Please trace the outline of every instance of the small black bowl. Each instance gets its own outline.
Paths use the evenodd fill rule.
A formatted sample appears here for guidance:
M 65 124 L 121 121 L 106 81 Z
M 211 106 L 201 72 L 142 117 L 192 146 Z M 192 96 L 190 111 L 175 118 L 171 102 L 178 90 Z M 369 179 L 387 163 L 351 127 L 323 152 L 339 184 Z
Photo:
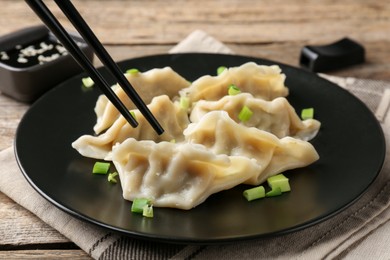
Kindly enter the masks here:
M 31 103 L 33 102 L 48 90 L 66 79 L 83 71 L 82 69 L 57 40 L 55 36 L 44 26 L 34 26 L 11 33 L 0 38 L 0 91 L 4 94 L 22 102 Z M 90 60 L 93 61 L 93 53 L 91 49 L 82 38 L 77 35 L 69 33 L 71 36 Z

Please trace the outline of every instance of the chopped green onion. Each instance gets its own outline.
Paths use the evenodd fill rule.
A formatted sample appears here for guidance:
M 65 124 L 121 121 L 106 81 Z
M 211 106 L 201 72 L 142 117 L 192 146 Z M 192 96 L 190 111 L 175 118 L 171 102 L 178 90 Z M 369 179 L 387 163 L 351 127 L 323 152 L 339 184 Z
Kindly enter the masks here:
M 272 190 L 277 187 L 281 188 L 281 192 L 286 192 L 291 191 L 291 189 L 289 183 L 289 179 L 282 174 L 277 174 L 279 175 L 272 176 L 267 179 L 267 182 L 269 186 L 270 186 Z
M 154 214 L 153 213 L 153 206 L 151 205 L 145 205 L 143 208 L 142 216 L 143 215 L 145 217 L 153 218 Z
M 135 112 L 132 110 L 131 109 L 130 113 L 136 121 L 136 118 L 137 120 Z
M 139 70 L 135 68 L 133 68 L 126 71 L 127 74 L 136 75 L 139 73 Z
M 253 187 L 255 188 L 248 189 L 243 192 L 243 196 L 248 200 L 246 201 L 250 201 L 262 198 L 266 197 L 265 196 L 265 188 L 263 186 L 259 186 L 257 187 Z
M 138 198 L 134 199 L 131 209 L 132 212 L 137 213 L 143 213 L 143 210 L 145 206 L 151 205 L 151 200 L 150 200 L 146 198 Z
M 271 189 L 270 191 L 266 192 L 263 186 L 260 186 L 245 190 L 243 193 L 244 197 L 249 201 L 261 198 L 267 197 L 271 197 L 280 195 L 284 192 L 287 192 L 291 190 L 289 183 L 289 179 L 282 174 L 277 174 L 279 175 L 272 176 L 267 179 L 268 184 Z
M 250 120 L 251 116 L 252 118 L 253 113 L 250 109 L 250 108 L 245 105 L 244 106 L 241 110 L 238 116 L 238 118 L 241 122 L 245 122 L 249 120 Z
M 282 192 L 280 188 L 281 187 L 277 187 L 273 189 L 265 194 L 266 197 L 269 197 L 278 196 L 282 194 Z
M 190 102 L 188 97 L 182 97 L 184 96 L 180 97 L 180 107 L 185 110 L 189 110 L 188 109 L 190 105 Z
M 224 67 L 226 66 L 221 66 L 217 68 L 217 75 L 219 75 L 228 68 Z
M 118 175 L 118 173 L 116 172 L 112 172 L 114 173 L 109 173 L 107 178 L 108 182 L 113 183 L 117 183 L 116 175 L 117 177 Z
M 304 120 L 309 119 L 313 119 L 314 117 L 314 108 L 306 108 L 302 110 L 301 113 L 301 118 Z
M 232 96 L 241 93 L 241 91 L 236 85 L 232 84 L 228 87 L 228 94 Z
M 83 87 L 84 86 L 88 88 L 93 86 L 94 85 L 94 81 L 89 77 L 85 77 L 87 78 L 82 78 Z
M 96 162 L 93 167 L 92 173 L 95 174 L 107 174 L 109 170 L 110 166 L 110 163 L 106 162 Z

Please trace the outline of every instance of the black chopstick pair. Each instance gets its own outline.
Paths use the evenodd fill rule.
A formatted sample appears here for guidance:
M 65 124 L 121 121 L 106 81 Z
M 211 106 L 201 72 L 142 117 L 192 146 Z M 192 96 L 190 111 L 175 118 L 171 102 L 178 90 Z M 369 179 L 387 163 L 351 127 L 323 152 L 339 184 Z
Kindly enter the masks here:
M 68 51 L 71 55 L 88 74 L 95 83 L 124 117 L 129 122 L 131 126 L 136 127 L 138 123 L 102 76 L 84 54 L 44 3 L 40 0 L 25 0 L 30 7 L 57 38 Z M 92 48 L 97 56 L 112 74 L 118 82 L 118 83 L 154 129 L 158 134 L 162 134 L 164 130 L 127 79 L 125 77 L 119 68 L 81 16 L 77 10 L 69 0 L 54 0 L 58 6 L 81 35 L 84 39 Z

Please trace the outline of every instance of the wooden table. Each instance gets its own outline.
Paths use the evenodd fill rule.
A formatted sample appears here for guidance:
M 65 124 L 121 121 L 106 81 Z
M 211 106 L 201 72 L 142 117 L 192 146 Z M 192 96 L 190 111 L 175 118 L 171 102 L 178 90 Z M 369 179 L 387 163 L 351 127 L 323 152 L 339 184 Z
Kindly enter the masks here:
M 200 29 L 220 40 L 238 54 L 266 58 L 298 67 L 300 50 L 304 45 L 313 44 L 319 45 L 327 44 L 347 36 L 363 44 L 366 49 L 366 63 L 338 71 L 329 72 L 328 74 L 390 81 L 390 2 L 373 0 L 337 0 L 305 1 L 301 0 L 287 1 L 282 0 L 264 1 L 227 0 L 223 1 L 194 0 L 184 1 L 173 0 L 155 1 L 133 1 L 75 0 L 74 3 L 116 60 L 121 60 L 151 54 L 165 53 L 172 47 L 194 30 Z M 89 259 L 88 255 L 59 233 L 0 192 L 0 259 L 21 258 L 58 258 Z M 0 36 L 22 28 L 41 23 L 22 0 L 0 0 Z M 0 151 L 12 145 L 17 126 L 28 105 L 13 100 L 0 94 Z M 45 1 L 68 29 L 73 29 L 51 1 Z

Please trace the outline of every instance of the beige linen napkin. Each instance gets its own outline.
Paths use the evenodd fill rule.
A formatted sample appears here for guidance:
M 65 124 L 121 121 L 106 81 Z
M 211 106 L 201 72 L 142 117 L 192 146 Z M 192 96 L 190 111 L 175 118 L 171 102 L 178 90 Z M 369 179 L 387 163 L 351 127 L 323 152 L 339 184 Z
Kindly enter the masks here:
M 101 259 L 241 259 L 267 258 L 281 259 L 390 259 L 390 195 L 390 159 L 388 151 L 384 166 L 378 178 L 363 196 L 355 203 L 346 210 L 331 218 L 315 226 L 296 232 L 278 237 L 259 239 L 225 245 L 202 246 L 165 244 L 140 240 L 114 233 L 88 223 L 81 221 L 58 209 L 40 196 L 27 182 L 22 175 L 16 163 L 12 147 L 0 152 L 1 177 L 0 182 L 0 190 L 18 203 L 32 212 L 72 241 L 94 258 Z M 378 81 L 333 77 L 322 75 L 342 86 L 360 98 L 375 113 L 385 132 L 388 148 L 390 137 L 390 83 Z M 202 31 L 196 31 L 175 47 L 171 52 L 187 52 L 185 51 L 232 53 L 227 47 Z

